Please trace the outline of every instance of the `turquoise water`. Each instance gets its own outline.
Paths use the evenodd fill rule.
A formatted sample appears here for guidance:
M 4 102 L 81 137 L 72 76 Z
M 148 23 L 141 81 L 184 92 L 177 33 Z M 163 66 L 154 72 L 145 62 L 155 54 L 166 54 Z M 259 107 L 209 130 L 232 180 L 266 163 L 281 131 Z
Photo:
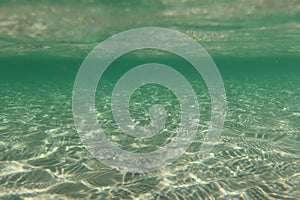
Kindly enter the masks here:
M 279 0 L 246 1 L 240 0 L 181 1 L 177 0 L 145 1 L 69 1 L 53 2 L 44 1 L 1 1 L 0 8 L 0 199 L 297 199 L 300 195 L 300 148 L 300 39 L 300 2 L 296 0 L 283 1 Z M 96 105 L 98 121 L 106 132 L 107 137 L 123 150 L 134 152 L 151 152 L 165 145 L 174 136 L 173 132 L 178 126 L 179 118 L 179 104 L 172 92 L 155 84 L 142 87 L 134 93 L 130 102 L 130 111 L 135 121 L 141 124 L 148 124 L 150 120 L 148 110 L 151 105 L 161 103 L 169 113 L 164 131 L 149 140 L 138 140 L 120 131 L 113 118 L 110 105 L 112 88 L 120 76 L 129 69 L 142 63 L 157 62 L 171 66 L 183 73 L 190 82 L 196 93 L 200 108 L 200 120 L 199 129 L 193 143 L 185 154 L 169 166 L 150 173 L 124 173 L 108 167 L 93 157 L 82 143 L 75 127 L 72 111 L 72 91 L 77 72 L 85 57 L 98 43 L 119 32 L 143 26 L 165 27 L 180 31 L 188 35 L 201 44 L 212 57 L 222 76 L 226 92 L 227 112 L 224 127 L 218 142 L 205 158 L 196 157 L 208 129 L 211 111 L 210 98 L 205 83 L 184 60 L 164 52 L 148 51 L 132 52 L 115 61 L 99 83 L 96 95 Z

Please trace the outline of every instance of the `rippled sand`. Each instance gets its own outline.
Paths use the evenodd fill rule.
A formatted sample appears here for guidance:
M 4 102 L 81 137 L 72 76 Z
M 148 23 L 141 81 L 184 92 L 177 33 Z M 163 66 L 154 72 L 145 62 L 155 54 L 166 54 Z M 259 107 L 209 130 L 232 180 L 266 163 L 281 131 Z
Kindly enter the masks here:
M 300 134 L 299 118 L 300 95 L 299 79 L 294 78 L 289 80 L 282 78 L 263 79 L 251 77 L 242 80 L 234 79 L 225 80 L 228 105 L 225 127 L 219 142 L 205 158 L 201 159 L 196 158 L 195 153 L 199 148 L 206 130 L 205 101 L 202 102 L 203 122 L 204 126 L 200 128 L 194 143 L 186 154 L 170 166 L 156 172 L 145 174 L 123 174 L 104 166 L 92 156 L 82 144 L 74 127 L 71 108 L 71 98 L 72 84 L 59 82 L 55 83 L 31 83 L 13 82 L 1 83 L 0 98 L 1 102 L 0 119 L 0 198 L 20 199 L 71 199 L 75 198 L 120 199 L 214 199 L 268 199 L 272 198 L 295 199 L 300 196 L 299 189 L 300 155 L 299 144 Z M 104 120 L 106 113 L 99 113 L 100 120 L 110 133 L 114 133 L 112 122 Z M 127 136 L 119 133 L 121 138 Z M 135 146 L 131 142 L 126 144 Z
M 134 0 L 130 1 L 124 0 L 78 0 L 71 2 L 1 0 L 0 5 L 0 199 L 183 199 L 298 199 L 300 195 L 300 84 L 299 58 L 300 46 L 299 0 Z M 203 83 L 192 82 L 199 99 L 201 119 L 198 134 L 187 153 L 171 165 L 158 171 L 145 174 L 124 174 L 103 165 L 90 154 L 82 143 L 75 128 L 72 113 L 72 89 L 76 73 L 82 61 L 97 44 L 112 35 L 129 29 L 147 26 L 170 28 L 183 32 L 201 44 L 214 59 L 224 79 L 227 99 L 227 115 L 225 125 L 219 142 L 206 157 L 200 159 L 196 156 L 208 128 L 210 115 L 210 99 Z M 99 121 L 106 132 L 109 139 L 124 150 L 148 152 L 163 146 L 172 135 L 172 130 L 178 122 L 179 117 L 170 119 L 167 124 L 168 130 L 151 140 L 140 141 L 122 133 L 114 123 L 109 106 L 111 93 L 104 91 L 98 93 L 96 99 Z M 147 106 L 160 99 L 177 116 L 178 101 L 166 100 L 173 96 L 166 93 L 152 94 L 152 89 L 145 90 L 151 98 L 142 98 L 143 91 L 136 94 L 131 112 L 141 124 L 148 124 Z M 159 52 L 154 52 L 153 57 L 160 56 Z M 113 73 L 120 73 L 119 67 Z M 111 87 L 110 81 L 104 86 Z M 121 44 L 127 46 L 131 41 Z M 129 63 L 121 62 L 122 66 Z M 178 45 L 173 43 L 167 45 Z

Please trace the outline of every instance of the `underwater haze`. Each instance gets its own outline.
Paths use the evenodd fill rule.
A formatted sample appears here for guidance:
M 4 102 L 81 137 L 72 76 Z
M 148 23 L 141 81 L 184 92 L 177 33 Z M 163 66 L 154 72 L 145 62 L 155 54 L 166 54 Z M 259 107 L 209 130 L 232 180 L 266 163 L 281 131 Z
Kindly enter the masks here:
M 0 199 L 175 199 L 299 199 L 300 194 L 300 0 L 114 0 L 64 0 L 60 1 L 40 0 L 0 0 Z M 174 137 L 180 123 L 180 103 L 172 91 L 155 84 L 143 85 L 131 95 L 129 110 L 134 122 L 140 125 L 148 125 L 152 119 L 148 112 L 151 105 L 162 104 L 168 113 L 165 125 L 161 132 L 150 138 L 140 139 L 123 132 L 116 123 L 111 109 L 112 93 L 115 85 L 123 74 L 136 66 L 147 63 L 159 63 L 170 66 L 179 71 L 190 83 L 198 99 L 200 114 L 199 126 L 193 142 L 185 153 L 174 162 L 155 171 L 143 173 L 132 173 L 112 168 L 97 160 L 83 143 L 77 131 L 72 112 L 72 95 L 77 73 L 84 60 L 97 45 L 115 34 L 140 27 L 158 27 L 171 29 L 186 34 L 204 47 L 217 66 L 224 83 L 226 94 L 226 116 L 222 132 L 217 142 L 208 154 L 203 157 L 197 156 L 210 127 L 211 107 L 211 98 L 203 77 L 197 75 L 190 64 L 184 58 L 165 51 L 148 49 L 130 52 L 117 58 L 105 72 L 98 85 L 95 97 L 95 106 L 98 121 L 106 136 L 112 143 L 125 151 L 136 153 L 148 153 L 164 147 Z M 132 43 L 128 40 L 121 44 L 123 48 Z M 180 46 L 179 41 L 168 46 Z

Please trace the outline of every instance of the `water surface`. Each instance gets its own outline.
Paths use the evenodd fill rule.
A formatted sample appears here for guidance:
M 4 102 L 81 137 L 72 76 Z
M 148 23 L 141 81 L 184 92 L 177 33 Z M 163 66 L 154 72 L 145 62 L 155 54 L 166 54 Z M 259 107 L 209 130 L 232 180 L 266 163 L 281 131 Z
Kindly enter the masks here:
M 279 0 L 246 1 L 242 0 L 198 1 L 165 0 L 157 1 L 66 1 L 54 2 L 45 0 L 41 1 L 9 1 L 3 0 L 0 5 L 0 199 L 7 199 L 219 199 L 297 199 L 300 195 L 299 191 L 300 155 L 300 55 L 299 37 L 300 27 L 300 0 L 283 1 Z M 115 63 L 100 84 L 105 85 L 97 89 L 96 102 L 99 121 L 110 139 L 122 148 L 134 152 L 146 152 L 163 146 L 178 123 L 178 103 L 170 91 L 152 85 L 142 88 L 133 95 L 131 103 L 131 112 L 135 115 L 135 120 L 145 124 L 149 122 L 148 107 L 154 103 L 163 103 L 175 118 L 167 118 L 167 131 L 148 141 L 140 141 L 121 132 L 114 123 L 109 104 L 113 86 L 125 68 L 152 61 L 159 62 L 183 69 L 196 92 L 199 100 L 201 119 L 198 133 L 188 152 L 171 165 L 158 171 L 145 174 L 125 174 L 105 166 L 93 157 L 82 143 L 75 128 L 72 113 L 72 90 L 76 74 L 84 58 L 97 44 L 113 34 L 133 28 L 151 26 L 170 28 L 183 32 L 199 42 L 213 58 L 223 78 L 227 97 L 227 114 L 223 132 L 218 143 L 206 157 L 200 159 L 195 156 L 198 151 L 209 126 L 210 112 L 210 98 L 203 80 L 192 73 L 188 65 L 174 56 L 166 56 L 160 52 L 139 52 L 120 59 Z

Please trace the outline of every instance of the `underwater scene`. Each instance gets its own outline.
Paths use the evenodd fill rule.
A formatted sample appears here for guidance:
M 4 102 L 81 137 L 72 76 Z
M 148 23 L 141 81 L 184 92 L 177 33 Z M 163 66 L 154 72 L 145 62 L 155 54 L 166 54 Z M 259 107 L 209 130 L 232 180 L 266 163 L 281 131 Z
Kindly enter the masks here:
M 40 0 L 0 0 L 0 199 L 19 200 L 39 199 L 43 200 L 70 199 L 145 199 L 149 200 L 222 199 L 299 199 L 300 193 L 300 0 L 89 0 L 64 0 L 60 1 Z

